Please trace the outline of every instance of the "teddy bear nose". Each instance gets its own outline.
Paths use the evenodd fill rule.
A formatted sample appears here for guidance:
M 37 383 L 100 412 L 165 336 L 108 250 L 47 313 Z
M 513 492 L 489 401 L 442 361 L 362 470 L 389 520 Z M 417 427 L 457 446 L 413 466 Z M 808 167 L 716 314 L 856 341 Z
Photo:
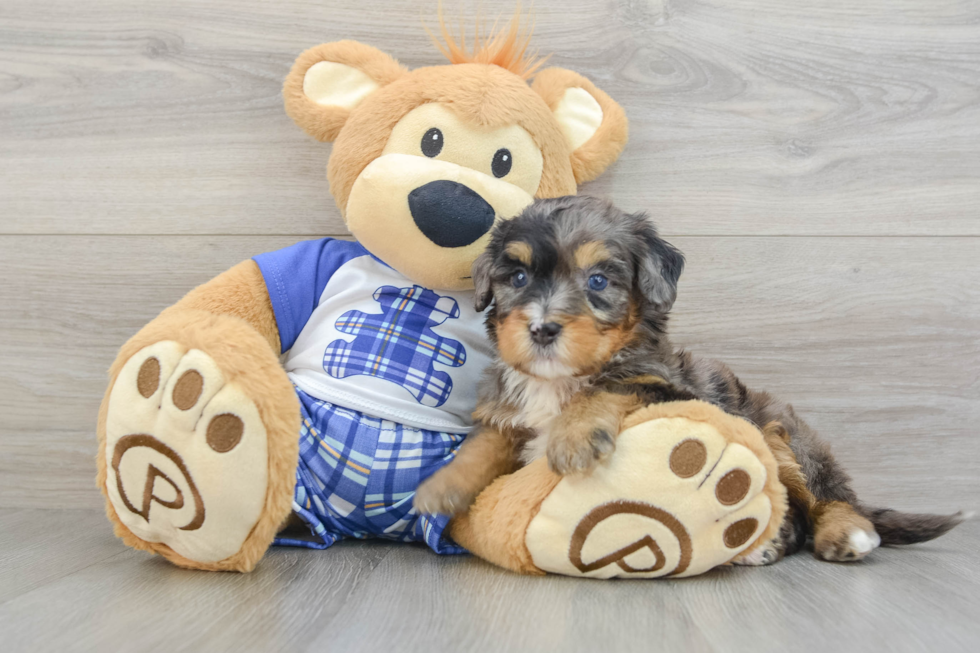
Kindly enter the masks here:
M 462 184 L 447 180 L 437 180 L 423 185 L 411 191 L 408 196 L 409 207 L 415 223 L 425 236 L 438 246 L 449 248 L 466 246 L 474 242 L 490 230 L 494 222 L 495 214 L 493 207 L 476 192 Z

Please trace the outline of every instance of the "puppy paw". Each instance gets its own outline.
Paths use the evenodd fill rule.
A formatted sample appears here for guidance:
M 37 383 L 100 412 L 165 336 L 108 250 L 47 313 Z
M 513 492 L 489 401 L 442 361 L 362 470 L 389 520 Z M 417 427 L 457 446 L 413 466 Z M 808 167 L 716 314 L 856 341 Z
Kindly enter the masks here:
M 814 543 L 814 551 L 819 558 L 830 562 L 850 562 L 860 560 L 880 546 L 881 541 L 880 537 L 869 522 L 868 527 L 853 526 L 837 533 L 832 537 L 826 535 L 816 537 Z
M 475 500 L 478 492 L 460 482 L 450 473 L 445 473 L 441 470 L 421 484 L 416 491 L 413 504 L 418 512 L 433 515 L 437 514 L 452 516 L 466 511 Z
M 839 501 L 826 506 L 820 514 L 815 527 L 814 538 L 814 552 L 818 558 L 833 562 L 850 562 L 860 560 L 880 546 L 881 540 L 870 521 L 855 512 L 851 506 Z
M 778 562 L 782 557 L 782 553 L 774 542 L 770 542 L 756 548 L 746 555 L 740 556 L 732 560 L 732 564 L 740 566 L 767 566 Z
M 563 475 L 589 472 L 600 462 L 609 458 L 615 450 L 615 437 L 603 428 L 595 428 L 583 435 L 566 434 L 561 437 L 553 437 L 549 443 L 547 454 L 549 466 L 554 472 Z

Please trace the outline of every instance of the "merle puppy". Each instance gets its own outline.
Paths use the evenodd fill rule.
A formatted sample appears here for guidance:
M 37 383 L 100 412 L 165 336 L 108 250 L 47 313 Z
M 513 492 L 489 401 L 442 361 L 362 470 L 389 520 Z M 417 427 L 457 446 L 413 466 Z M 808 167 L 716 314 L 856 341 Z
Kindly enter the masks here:
M 493 304 L 487 315 L 488 332 L 499 353 L 481 385 L 476 413 L 478 427 L 465 441 L 455 460 L 426 481 L 417 491 L 416 504 L 423 512 L 451 514 L 464 510 L 492 480 L 544 455 L 556 473 L 586 472 L 614 451 L 616 435 L 626 415 L 648 403 L 698 398 L 758 425 L 779 464 L 779 476 L 789 492 L 790 508 L 778 539 L 740 561 L 745 564 L 767 564 L 797 550 L 812 536 L 817 557 L 830 561 L 859 560 L 880 544 L 907 544 L 933 539 L 962 522 L 962 515 L 936 516 L 869 508 L 860 503 L 826 443 L 794 413 L 792 407 L 767 393 L 747 389 L 725 364 L 673 348 L 667 334 L 667 320 L 684 262 L 683 254 L 660 238 L 645 214 L 628 214 L 597 198 L 571 196 L 537 201 L 519 217 L 499 224 L 485 253 L 473 264 L 477 311 Z

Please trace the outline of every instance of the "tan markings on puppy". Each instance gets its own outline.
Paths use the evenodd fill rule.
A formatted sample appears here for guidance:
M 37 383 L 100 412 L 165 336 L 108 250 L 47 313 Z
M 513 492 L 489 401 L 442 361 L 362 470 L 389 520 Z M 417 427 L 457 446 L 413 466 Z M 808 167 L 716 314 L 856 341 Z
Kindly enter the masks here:
M 532 248 L 527 242 L 521 241 L 513 241 L 508 243 L 505 250 L 506 254 L 518 261 L 526 266 L 531 266 L 532 262 Z
M 790 436 L 786 428 L 780 422 L 770 422 L 762 430 L 767 445 L 773 454 L 777 462 L 779 479 L 787 489 L 788 495 L 799 504 L 805 507 L 808 515 L 812 512 L 816 499 L 807 487 L 807 480 L 789 445 Z
M 428 514 L 453 515 L 467 510 L 480 492 L 499 476 L 510 473 L 519 467 L 517 460 L 513 437 L 501 430 L 490 428 L 483 428 L 469 435 L 464 441 L 451 464 L 444 466 L 420 485 L 415 494 L 414 505 L 419 511 Z
M 603 261 L 608 260 L 611 256 L 608 249 L 602 241 L 589 241 L 577 247 L 574 253 L 574 258 L 577 266 L 581 269 L 587 269 Z
M 631 343 L 636 336 L 636 327 L 639 320 L 640 308 L 632 298 L 629 303 L 629 309 L 623 321 L 614 327 L 601 330 L 601 346 L 596 349 L 597 367 L 603 365 L 616 353 Z
M 772 438 L 777 438 L 788 445 L 791 440 L 791 437 L 788 431 L 783 424 L 777 421 L 772 421 L 765 425 L 762 430 L 767 442 Z
M 600 329 L 595 320 L 590 316 L 575 316 L 563 321 L 562 342 L 564 352 L 563 361 L 579 374 L 590 374 L 595 372 L 617 352 L 629 342 L 633 335 L 633 324 L 632 319 L 608 329 Z
M 522 310 L 515 310 L 497 323 L 496 328 L 498 343 L 498 349 L 501 357 L 509 366 L 526 373 L 534 358 L 528 330 L 528 321 L 526 313 Z
M 834 561 L 855 561 L 864 557 L 880 544 L 880 539 L 870 521 L 857 513 L 851 505 L 840 501 L 817 502 L 811 511 L 811 516 L 814 521 L 814 550 L 817 556 L 825 560 Z
M 615 448 L 615 438 L 621 429 L 623 419 L 627 414 L 640 407 L 640 399 L 635 395 L 624 395 L 605 392 L 593 393 L 578 393 L 569 403 L 553 423 L 547 449 L 548 461 L 552 470 L 560 474 L 589 471 L 600 461 L 611 455 Z
M 577 372 L 582 373 L 595 369 L 602 361 L 608 357 L 608 353 L 600 350 L 609 348 L 603 346 L 602 334 L 591 317 L 583 316 L 573 316 L 559 321 L 563 326 L 561 340 L 564 362 Z
M 491 425 L 502 429 L 506 425 L 518 423 L 519 409 L 501 397 L 496 397 L 493 399 L 479 403 L 474 411 L 473 416 L 475 422 L 481 422 L 486 425 Z
M 791 436 L 783 424 L 777 421 L 771 421 L 762 428 L 765 442 L 777 461 L 778 479 L 786 488 L 789 500 L 790 510 L 800 511 L 808 524 L 807 531 L 812 530 L 812 512 L 817 500 L 807 486 L 807 479 L 790 446 Z M 738 565 L 747 565 L 754 566 L 771 564 L 783 558 L 787 553 L 786 546 L 793 529 L 793 518 L 788 518 L 783 524 L 778 535 L 769 542 L 757 548 L 748 555 L 740 557 L 734 563 Z
M 619 384 L 626 385 L 632 384 L 641 385 L 670 385 L 666 380 L 659 376 L 653 375 L 640 375 L 623 379 Z

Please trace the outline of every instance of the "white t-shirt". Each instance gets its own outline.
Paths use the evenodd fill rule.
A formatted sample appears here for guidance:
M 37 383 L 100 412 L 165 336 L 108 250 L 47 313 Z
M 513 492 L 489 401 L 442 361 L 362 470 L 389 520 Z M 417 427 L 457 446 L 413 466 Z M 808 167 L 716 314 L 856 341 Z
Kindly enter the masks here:
M 308 395 L 379 418 L 422 429 L 466 433 L 472 428 L 477 384 L 493 353 L 480 315 L 473 309 L 473 291 L 433 291 L 419 286 L 368 253 L 359 243 L 329 239 L 307 241 L 254 258 L 265 278 L 280 333 L 286 371 L 296 386 Z

